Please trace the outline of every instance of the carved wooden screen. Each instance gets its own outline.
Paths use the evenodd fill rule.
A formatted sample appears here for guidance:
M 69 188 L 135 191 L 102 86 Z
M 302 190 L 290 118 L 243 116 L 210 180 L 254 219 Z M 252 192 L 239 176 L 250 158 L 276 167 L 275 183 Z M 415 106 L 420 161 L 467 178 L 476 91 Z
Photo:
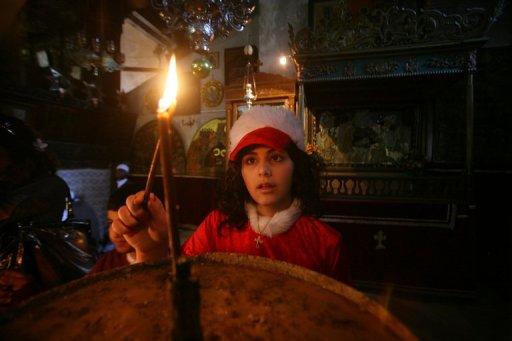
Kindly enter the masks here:
M 382 281 L 414 286 L 474 290 L 475 218 L 474 132 L 482 129 L 475 125 L 475 90 L 482 92 L 474 84 L 477 62 L 491 25 L 501 13 L 503 2 L 499 1 L 493 8 L 489 5 L 464 9 L 453 8 L 446 12 L 428 7 L 431 2 L 415 2 L 420 8 L 383 1 L 320 1 L 310 0 L 310 27 L 296 31 L 290 26 L 290 48 L 297 67 L 298 111 L 304 122 L 310 149 L 316 149 L 328 163 L 320 185 L 325 210 L 322 219 L 341 231 L 347 243 L 353 266 L 353 278 L 360 281 Z

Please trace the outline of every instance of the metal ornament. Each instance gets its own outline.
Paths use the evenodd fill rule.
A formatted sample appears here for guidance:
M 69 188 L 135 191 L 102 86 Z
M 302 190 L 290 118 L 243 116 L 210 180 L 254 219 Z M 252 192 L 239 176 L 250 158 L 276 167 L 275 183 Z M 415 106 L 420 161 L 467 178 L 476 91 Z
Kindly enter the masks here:
M 191 66 L 192 72 L 194 76 L 200 79 L 206 78 L 210 73 L 213 68 L 213 66 L 208 58 L 201 58 L 194 61 L 193 62 Z
M 186 31 L 192 48 L 198 52 L 208 52 L 210 43 L 217 37 L 227 37 L 233 30 L 238 31 L 242 31 L 249 21 L 251 16 L 255 9 L 256 5 L 256 0 L 151 0 L 152 6 L 158 11 L 159 15 L 166 24 L 172 34 L 173 31 Z
M 431 44 L 479 38 L 485 35 L 499 16 L 503 14 L 505 6 L 505 0 L 498 0 L 494 7 L 482 8 L 469 8 L 462 12 L 450 14 L 437 10 L 412 9 L 393 4 L 380 8 L 362 10 L 357 17 L 357 23 L 350 14 L 344 1 L 337 3 L 332 7 L 332 17 L 315 25 L 313 29 L 307 28 L 302 29 L 295 33 L 293 27 L 289 24 L 289 36 L 292 55 L 307 53 L 326 53 L 403 46 L 412 46 L 422 44 Z
M 246 67 L 246 71 L 243 82 L 244 97 L 243 98 L 246 103 L 248 108 L 250 109 L 257 98 L 256 85 L 254 73 L 254 65 L 252 65 L 250 59 L 253 53 L 253 47 L 249 44 L 244 47 L 244 53 L 247 57 L 248 61 Z

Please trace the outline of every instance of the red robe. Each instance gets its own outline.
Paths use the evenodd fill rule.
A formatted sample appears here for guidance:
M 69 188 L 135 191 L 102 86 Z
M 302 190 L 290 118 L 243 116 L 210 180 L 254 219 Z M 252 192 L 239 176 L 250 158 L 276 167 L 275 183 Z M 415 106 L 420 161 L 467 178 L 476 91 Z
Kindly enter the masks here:
M 126 258 L 126 254 L 119 253 L 115 249 L 102 255 L 87 275 L 90 275 L 114 269 L 120 267 L 124 266 L 129 265 L 129 263 Z
M 350 282 L 349 263 L 346 249 L 341 236 L 337 231 L 313 217 L 303 215 L 285 232 L 271 238 L 258 234 L 250 227 L 249 222 L 240 230 L 226 226 L 223 227 L 219 234 L 219 225 L 227 217 L 218 211 L 213 211 L 205 219 L 190 238 L 182 245 L 182 253 L 188 257 L 210 252 L 227 252 L 261 256 L 302 266 L 315 271 L 345 282 Z M 121 255 L 114 250 L 101 258 L 90 273 L 95 273 L 121 266 L 128 265 L 125 255 Z
M 350 280 L 347 252 L 339 232 L 311 216 L 302 215 L 286 232 L 270 237 L 257 234 L 250 226 L 248 221 L 241 230 L 225 226 L 219 231 L 220 223 L 227 217 L 218 211 L 213 211 L 208 215 L 195 232 L 185 243 L 181 250 L 187 257 L 209 252 L 228 252 L 245 254 L 270 258 L 302 266 L 315 271 L 346 282 Z

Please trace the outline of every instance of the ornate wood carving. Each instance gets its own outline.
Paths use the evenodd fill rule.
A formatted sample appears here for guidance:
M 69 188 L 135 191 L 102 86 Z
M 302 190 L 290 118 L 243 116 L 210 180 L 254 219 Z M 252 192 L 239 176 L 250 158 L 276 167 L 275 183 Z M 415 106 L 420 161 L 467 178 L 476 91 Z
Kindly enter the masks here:
M 442 200 L 459 198 L 463 194 L 464 186 L 459 175 L 445 176 L 438 176 L 425 174 L 421 175 L 377 174 L 346 174 L 327 174 L 323 176 L 321 183 L 321 191 L 326 198 L 381 199 L 400 198 L 413 200 L 424 199 Z
M 303 55 L 295 56 L 298 63 L 298 81 L 322 81 L 349 80 L 412 76 L 450 74 L 459 74 L 476 70 L 476 52 L 472 49 L 468 51 L 461 50 L 457 51 L 438 48 L 422 54 L 417 50 L 404 51 L 385 54 L 368 53 L 364 55 L 348 53 L 331 58 L 310 58 Z
M 341 1 L 334 6 L 332 11 L 333 15 L 331 19 L 317 24 L 313 30 L 306 28 L 302 29 L 295 34 L 291 25 L 289 30 L 292 54 L 315 53 L 327 53 L 390 47 L 433 44 L 465 40 L 480 37 L 486 34 L 492 24 L 504 9 L 505 1 L 500 1 L 494 9 L 472 8 L 460 13 L 447 14 L 437 10 L 416 10 L 399 6 L 395 4 L 382 6 L 371 10 L 363 8 L 356 19 L 349 14 L 345 1 Z
M 486 143 L 498 147 L 475 155 L 477 160 L 491 160 L 490 155 L 509 155 L 505 147 L 508 137 L 497 128 L 485 126 L 489 119 L 474 106 L 474 98 L 480 99 L 480 105 L 495 109 L 494 115 L 506 128 L 508 102 L 498 95 L 508 88 L 504 82 L 483 97 L 484 86 L 473 82 L 484 76 L 480 69 L 476 74 L 477 52 L 479 61 L 486 57 L 481 48 L 486 41 L 485 34 L 501 12 L 504 2 L 500 1 L 494 10 L 470 9 L 460 14 L 448 14 L 437 11 L 417 11 L 378 1 L 375 10 L 363 11 L 352 19 L 345 7 L 348 2 L 340 0 L 327 17 L 327 21 L 319 22 L 320 16 L 312 16 L 317 22 L 312 29 L 304 29 L 297 32 L 290 26 L 290 47 L 297 69 L 299 115 L 303 116 L 310 148 L 327 156 L 327 171 L 321 179 L 322 198 L 326 209 L 322 218 L 340 229 L 346 238 L 352 239 L 352 253 L 362 269 L 371 269 L 366 273 L 355 274 L 355 278 L 399 282 L 404 278 L 412 285 L 452 288 L 473 288 L 474 223 L 475 212 L 474 183 L 473 148 Z M 416 125 L 394 123 L 389 130 L 379 116 L 370 116 L 369 124 L 360 124 L 356 114 L 347 115 L 348 108 L 381 109 L 399 105 L 417 106 L 420 115 Z M 409 142 L 404 131 L 412 134 L 411 143 L 417 140 L 416 148 L 396 147 Z M 394 164 L 407 149 L 417 153 Z M 426 234 L 436 242 L 436 248 L 423 244 Z M 500 79 L 507 79 L 508 67 L 499 67 Z M 404 263 L 403 253 L 419 254 Z M 467 268 L 453 275 L 453 268 L 459 269 L 460 264 L 468 264 Z M 335 118 L 331 121 L 323 119 L 326 112 L 331 112 Z M 379 273 L 382 263 L 389 267 Z M 442 278 L 437 283 L 430 278 Z M 394 274 L 390 269 L 401 269 Z M 425 246 L 418 252 L 418 245 Z

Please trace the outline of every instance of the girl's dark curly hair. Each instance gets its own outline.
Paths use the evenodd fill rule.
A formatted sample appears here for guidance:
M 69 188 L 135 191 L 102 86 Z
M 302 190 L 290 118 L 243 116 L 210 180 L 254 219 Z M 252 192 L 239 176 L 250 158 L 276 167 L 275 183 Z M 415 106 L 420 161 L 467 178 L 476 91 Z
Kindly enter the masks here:
M 293 178 L 292 183 L 292 197 L 299 199 L 302 210 L 304 214 L 313 215 L 319 215 L 321 207 L 319 198 L 320 178 L 320 173 L 324 166 L 321 158 L 314 154 L 310 155 L 298 148 L 293 142 L 284 150 L 287 152 L 294 164 Z M 252 200 L 243 180 L 241 169 L 242 169 L 242 157 L 256 147 L 250 146 L 241 151 L 235 161 L 229 161 L 228 166 L 226 171 L 218 204 L 218 209 L 223 213 L 227 215 L 227 219 L 221 223 L 221 227 L 225 225 L 232 226 L 239 229 L 247 222 L 248 218 L 245 211 L 245 202 Z

